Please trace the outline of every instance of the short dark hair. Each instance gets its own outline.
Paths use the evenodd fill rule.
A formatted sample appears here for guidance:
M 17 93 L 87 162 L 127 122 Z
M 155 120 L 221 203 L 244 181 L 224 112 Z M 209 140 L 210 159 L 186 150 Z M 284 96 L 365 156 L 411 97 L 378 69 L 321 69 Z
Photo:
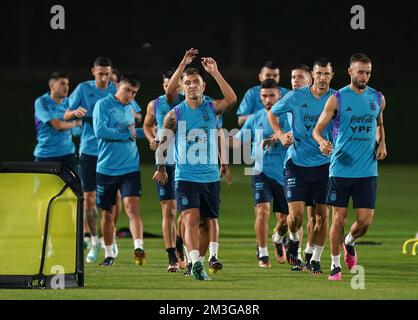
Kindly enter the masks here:
M 186 68 L 182 74 L 181 77 L 182 80 L 185 77 L 183 76 L 196 75 L 200 75 L 202 77 L 203 81 L 205 81 L 205 77 L 203 73 L 200 68 L 194 67 L 189 67 L 191 68 Z
M 277 63 L 271 60 L 268 60 L 270 61 L 266 61 L 262 66 L 261 69 L 265 68 L 263 67 L 270 69 L 279 69 L 279 67 Z
M 291 72 L 295 70 L 303 70 L 305 72 L 310 73 L 311 71 L 311 70 L 307 65 L 303 64 L 297 64 L 295 65 L 291 68 Z
M 49 78 L 49 81 L 53 80 L 57 80 L 61 78 L 69 79 L 69 77 L 67 73 L 60 71 L 56 71 L 52 73 L 51 74 Z
M 174 67 L 170 67 L 170 68 L 165 70 L 164 72 L 163 70 L 162 76 L 163 80 L 166 79 L 170 79 L 173 75 L 176 69 Z
M 132 73 L 129 73 L 121 75 L 120 83 L 125 82 L 123 83 L 127 83 L 135 87 L 137 87 L 139 88 L 141 83 L 137 75 Z
M 357 54 L 353 54 L 350 59 L 350 65 L 356 62 L 371 63 L 371 59 L 366 55 L 362 53 L 355 53 Z
M 261 83 L 261 89 L 279 89 L 279 87 L 277 83 L 274 79 L 267 79 L 262 82 Z
M 121 74 L 119 70 L 115 68 L 112 68 L 112 73 L 116 75 L 117 80 L 115 81 L 120 82 L 121 76 Z
M 97 57 L 94 62 L 94 66 L 108 67 L 112 67 L 112 63 L 110 59 L 107 57 Z
M 332 67 L 331 63 L 329 59 L 325 57 L 320 57 L 318 58 L 314 61 L 314 62 L 313 66 L 326 67 L 327 67 L 329 63 L 331 66 Z

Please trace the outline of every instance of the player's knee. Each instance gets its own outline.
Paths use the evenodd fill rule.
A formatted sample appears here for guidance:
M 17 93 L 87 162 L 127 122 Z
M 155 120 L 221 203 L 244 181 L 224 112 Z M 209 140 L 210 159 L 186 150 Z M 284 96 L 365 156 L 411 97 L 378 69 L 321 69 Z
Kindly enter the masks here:
M 257 207 L 257 216 L 264 219 L 268 219 L 270 214 L 270 209 L 268 204 L 258 204 Z
M 94 193 L 85 193 L 84 196 L 84 204 L 85 210 L 87 210 L 89 211 L 96 208 L 96 197 Z
M 346 222 L 346 217 L 344 216 L 338 215 L 334 215 L 333 220 L 333 225 L 340 228 L 344 227 L 344 226 Z

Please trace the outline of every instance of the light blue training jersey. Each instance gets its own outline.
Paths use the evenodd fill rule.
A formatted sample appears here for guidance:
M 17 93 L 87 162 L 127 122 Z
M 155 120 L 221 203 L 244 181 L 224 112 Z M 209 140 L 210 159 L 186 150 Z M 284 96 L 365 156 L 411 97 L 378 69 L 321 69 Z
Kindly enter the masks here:
M 75 152 L 75 147 L 72 138 L 71 129 L 63 130 L 55 130 L 49 123 L 51 120 L 56 119 L 63 121 L 63 117 L 65 112 L 68 107 L 68 98 L 64 98 L 60 104 L 58 104 L 51 98 L 50 93 L 46 93 L 35 100 L 35 104 L 34 106 L 35 110 L 34 114 L 36 134 L 37 134 L 37 144 L 34 150 L 34 156 L 43 158 L 58 157 L 68 155 Z
M 330 172 L 330 177 L 358 178 L 369 177 L 378 175 L 377 162 L 375 155 L 377 144 L 376 139 L 377 119 L 381 110 L 382 94 L 374 89 L 367 87 L 361 94 L 357 94 L 349 85 L 337 91 L 334 95 L 338 101 L 338 112 L 333 124 L 334 145 L 331 157 Z
M 131 103 L 124 105 L 117 101 L 114 95 L 110 94 L 108 96 L 97 101 L 93 111 L 93 122 L 94 132 L 98 141 L 98 151 L 97 172 L 103 174 L 113 176 L 120 176 L 132 172 L 139 171 L 139 163 L 140 159 L 138 149 L 135 140 L 131 138 L 131 133 L 128 126 L 135 124 L 134 109 Z M 144 136 L 142 129 L 136 129 L 138 138 L 143 138 Z
M 313 167 L 323 165 L 330 162 L 330 157 L 324 156 L 320 151 L 319 146 L 313 138 L 312 133 L 314 128 L 318 121 L 327 100 L 336 91 L 331 89 L 320 98 L 316 98 L 311 92 L 309 87 L 299 88 L 288 93 L 272 107 L 271 112 L 276 116 L 286 113 L 290 114 L 289 120 L 294 138 L 293 143 L 289 148 L 286 161 L 290 158 L 296 166 L 309 167 Z M 331 140 L 332 124 L 330 123 L 328 127 L 324 130 L 324 135 Z
M 274 179 L 283 186 L 284 182 L 283 170 L 288 148 L 285 147 L 278 141 L 269 148 L 261 149 L 261 144 L 262 140 L 270 138 L 274 132 L 271 127 L 267 118 L 267 110 L 265 109 L 256 112 L 247 119 L 240 131 L 236 134 L 235 138 L 243 142 L 252 141 L 252 157 L 254 160 L 254 174 L 263 172 L 267 176 L 272 179 Z M 290 129 L 287 116 L 284 114 L 279 117 L 280 124 L 284 131 L 289 131 Z M 245 130 L 249 130 L 246 133 Z
M 216 182 L 220 180 L 218 165 L 218 128 L 219 120 L 214 110 L 213 102 L 203 98 L 202 104 L 195 109 L 191 108 L 185 100 L 173 109 L 176 119 L 175 150 L 175 159 L 176 163 L 175 172 L 175 181 L 188 181 L 202 183 L 207 183 Z
M 239 116 L 244 115 L 249 115 L 254 113 L 259 110 L 263 110 L 265 107 L 262 102 L 260 96 L 261 86 L 257 85 L 247 90 L 242 101 L 239 106 L 236 114 Z M 285 96 L 290 90 L 279 86 L 279 88 L 281 94 L 281 98 Z
M 111 82 L 109 82 L 109 86 L 102 90 L 97 88 L 95 80 L 91 80 L 79 84 L 69 97 L 69 106 L 70 110 L 75 110 L 79 107 L 83 107 L 87 110 L 87 114 L 81 119 L 83 120 L 82 129 L 80 140 L 80 148 L 79 152 L 87 155 L 96 156 L 98 155 L 98 149 L 97 140 L 94 134 L 92 123 L 93 112 L 96 102 L 110 94 L 115 94 L 117 90 L 115 85 Z

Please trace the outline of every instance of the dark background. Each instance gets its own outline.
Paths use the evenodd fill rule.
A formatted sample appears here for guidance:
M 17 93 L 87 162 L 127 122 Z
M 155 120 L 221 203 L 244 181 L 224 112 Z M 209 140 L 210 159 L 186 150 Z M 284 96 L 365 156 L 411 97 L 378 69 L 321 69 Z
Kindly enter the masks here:
M 96 56 L 108 56 L 122 72 L 133 71 L 140 76 L 142 84 L 141 90 L 136 99 L 145 113 L 147 102 L 162 93 L 160 73 L 167 67 L 178 64 L 187 48 L 199 48 L 202 56 L 212 56 L 217 60 L 219 68 L 234 89 L 240 101 L 248 88 L 258 83 L 259 66 L 266 60 L 276 60 L 281 68 L 280 86 L 290 87 L 290 67 L 298 62 L 312 65 L 314 59 L 325 55 L 333 62 L 335 74 L 331 87 L 338 89 L 349 83 L 347 71 L 349 57 L 356 52 L 365 52 L 373 61 L 373 71 L 370 86 L 382 91 L 386 98 L 385 124 L 389 155 L 387 162 L 418 162 L 418 129 L 415 124 L 418 117 L 416 46 L 418 39 L 417 18 L 411 2 L 397 1 L 390 4 L 376 2 L 326 1 L 253 1 L 249 3 L 234 1 L 157 1 L 124 0 L 108 2 L 100 1 L 20 1 L 0 5 L 0 71 L 0 98 L 1 103 L 0 130 L 0 161 L 31 161 L 36 141 L 33 116 L 33 101 L 48 90 L 47 81 L 49 74 L 58 69 L 70 72 L 71 92 L 79 82 L 91 79 L 90 68 Z M 66 30 L 51 30 L 51 6 L 59 4 L 65 7 Z M 366 30 L 351 30 L 351 6 L 359 4 L 365 8 Z M 229 129 L 236 127 L 235 109 L 224 116 L 224 126 Z M 213 79 L 208 79 L 207 94 L 217 98 L 220 93 Z M 142 159 L 149 160 L 153 157 L 143 140 L 139 144 Z

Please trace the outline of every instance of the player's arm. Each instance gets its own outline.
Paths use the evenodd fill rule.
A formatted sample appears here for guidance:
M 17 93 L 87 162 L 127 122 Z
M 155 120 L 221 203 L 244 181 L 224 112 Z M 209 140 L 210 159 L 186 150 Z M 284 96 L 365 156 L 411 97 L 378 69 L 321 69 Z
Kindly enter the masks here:
M 87 110 L 81 106 L 81 98 L 82 94 L 81 93 L 82 89 L 81 88 L 81 84 L 76 87 L 76 88 L 72 94 L 68 97 L 69 108 L 65 111 L 63 119 L 65 120 L 78 119 L 82 118 L 83 117 L 87 114 Z
M 227 155 L 228 151 L 228 147 L 226 139 L 225 133 L 222 128 L 218 128 L 218 145 L 219 153 L 220 169 L 220 173 L 221 177 L 225 176 L 227 184 L 230 185 L 232 184 L 232 174 L 229 168 L 228 161 L 228 157 Z
M 156 150 L 155 156 L 156 156 L 157 169 L 154 174 L 153 179 L 163 185 L 168 181 L 168 177 L 165 166 L 165 159 L 164 152 L 168 149 L 170 144 L 174 137 L 174 133 L 176 129 L 176 118 L 174 110 L 169 111 L 164 118 L 161 140 Z
M 383 122 L 383 112 L 386 106 L 386 101 L 384 97 L 382 95 L 381 110 L 377 119 L 377 125 L 378 135 L 377 133 L 378 139 L 378 147 L 376 151 L 376 159 L 379 160 L 383 160 L 387 157 L 387 152 L 385 140 L 385 132 Z
M 284 132 L 280 125 L 279 118 L 278 116 L 274 114 L 272 109 L 268 111 L 267 116 L 268 120 L 273 131 L 282 144 L 283 146 L 287 147 L 293 144 L 293 135 L 290 131 L 288 132 Z
M 210 57 L 203 57 L 201 63 L 205 70 L 214 78 L 218 85 L 224 97 L 223 99 L 219 99 L 214 101 L 214 106 L 216 114 L 223 113 L 232 107 L 236 103 L 237 99 L 236 95 L 233 89 L 223 77 L 221 73 L 219 72 L 216 61 Z
M 57 118 L 55 116 L 51 111 L 47 104 L 44 103 L 42 99 L 37 99 L 35 102 L 35 116 L 42 122 L 49 125 L 54 129 L 58 131 L 68 130 L 81 125 L 81 120 L 75 121 L 64 121 Z
M 81 126 L 81 120 L 69 121 L 64 121 L 57 119 L 53 119 L 48 122 L 50 126 L 59 131 L 72 129 L 73 128 L 77 126 Z
M 83 117 L 87 114 L 87 110 L 86 109 L 82 107 L 78 107 L 77 109 L 73 110 L 67 109 L 64 114 L 64 117 L 63 115 L 64 120 L 79 119 Z
M 154 101 L 150 101 L 148 104 L 146 114 L 143 125 L 143 129 L 145 136 L 149 142 L 151 150 L 155 151 L 158 147 L 158 143 L 156 139 L 154 127 L 156 122 L 154 114 Z
M 199 53 L 198 49 L 191 48 L 185 52 L 184 56 L 182 60 L 174 73 L 170 79 L 169 84 L 168 84 L 165 96 L 168 103 L 171 104 L 175 103 L 177 99 L 177 88 L 180 81 L 182 75 L 187 65 L 191 63 Z
M 123 141 L 131 139 L 136 138 L 136 131 L 133 124 L 125 128 L 112 128 L 108 126 L 109 118 L 107 112 L 108 106 L 99 100 L 96 104 L 93 113 L 93 127 L 96 138 L 115 141 Z
M 327 140 L 323 137 L 322 133 L 328 125 L 338 110 L 338 103 L 337 98 L 332 94 L 328 99 L 317 123 L 314 129 L 312 134 L 314 139 L 319 145 L 320 150 L 322 154 L 326 155 L 330 155 L 332 151 L 333 146 L 331 142 Z

